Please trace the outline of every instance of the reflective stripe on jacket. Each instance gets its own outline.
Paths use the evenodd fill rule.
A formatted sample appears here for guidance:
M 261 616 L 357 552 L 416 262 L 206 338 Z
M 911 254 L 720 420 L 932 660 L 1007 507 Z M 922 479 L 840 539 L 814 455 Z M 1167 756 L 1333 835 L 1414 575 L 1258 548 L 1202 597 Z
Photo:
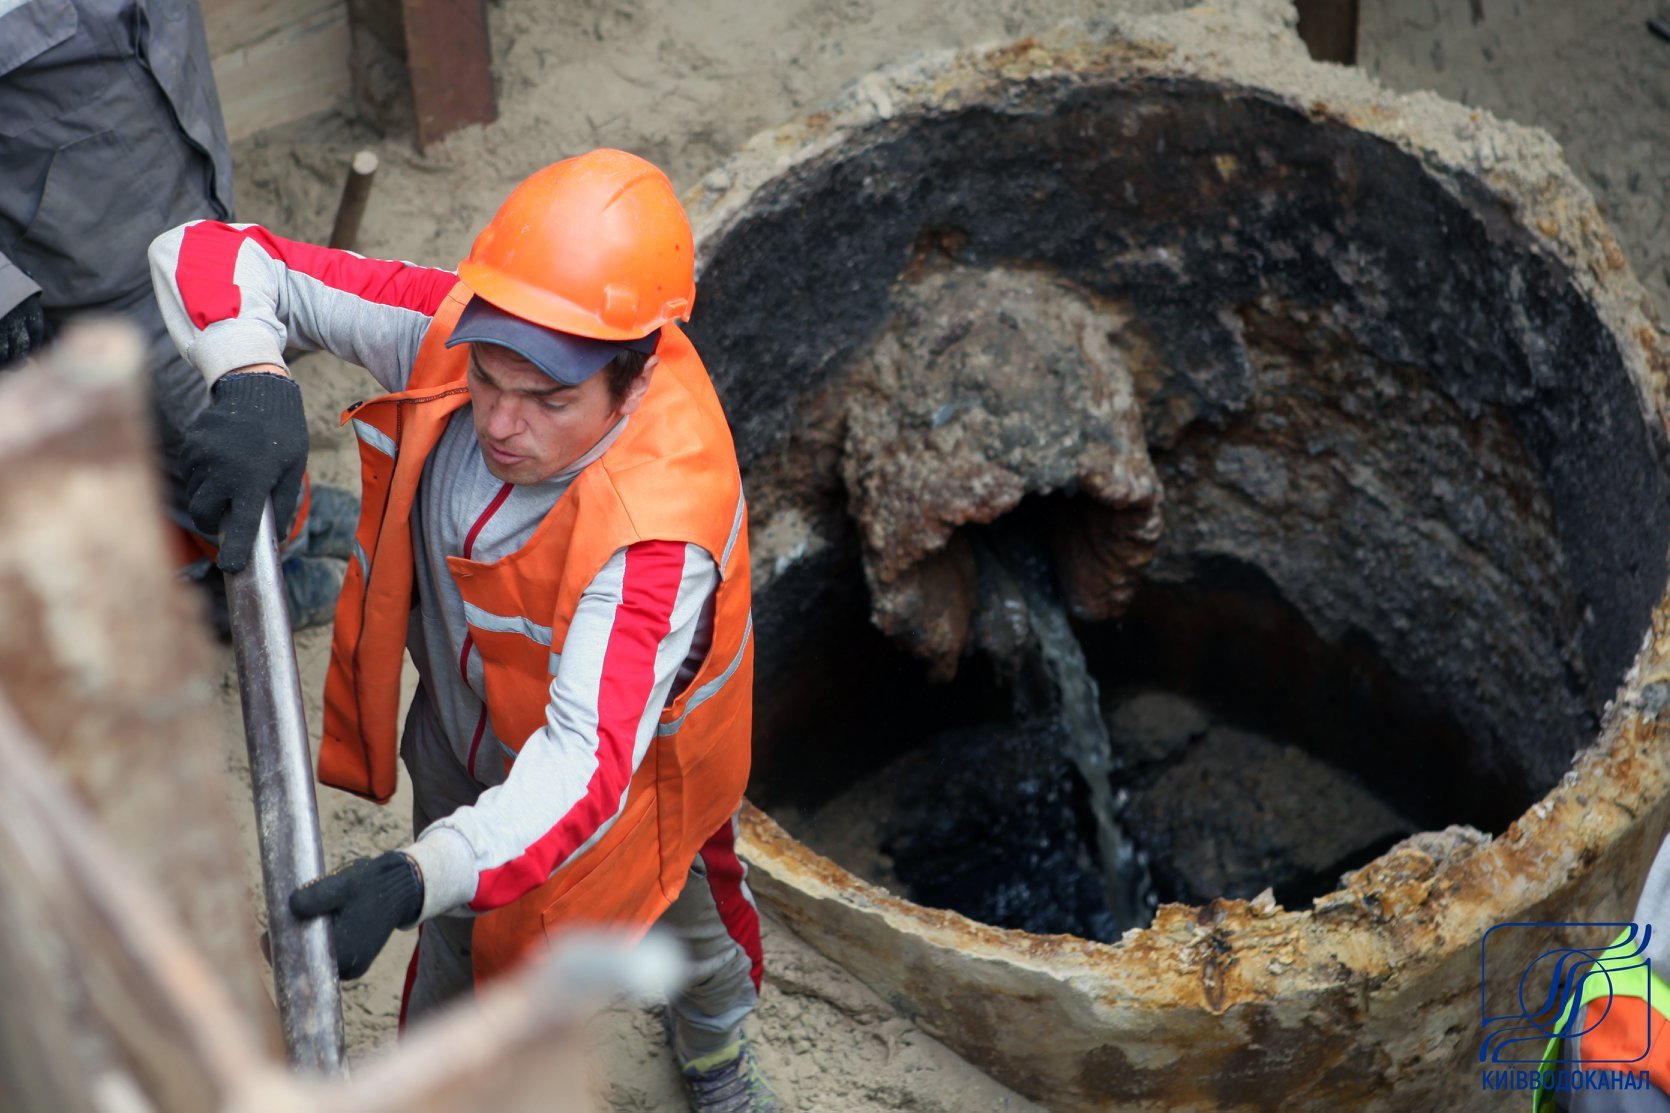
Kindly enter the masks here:
M 1567 1001 L 1553 1030 L 1564 1034 L 1547 1042 L 1540 1069 L 1545 1078 L 1559 1067 L 1560 1046 L 1566 1039 L 1577 1039 L 1583 1068 L 1636 1072 L 1646 1070 L 1655 1087 L 1670 1085 L 1670 1041 L 1651 1039 L 1649 1028 L 1664 1028 L 1663 1010 L 1670 1007 L 1670 989 L 1642 954 L 1644 941 L 1636 938 L 1642 927 L 1633 925 L 1620 934 L 1594 961 L 1592 970 L 1574 972 L 1581 979 L 1578 993 Z M 1553 1090 L 1533 1090 L 1532 1113 L 1550 1113 L 1554 1108 Z M 1619 1051 L 1596 1058 L 1595 1047 L 1603 1042 Z M 1598 1001 L 1605 1007 L 1595 1014 L 1589 1007 Z M 1643 1049 L 1638 1059 L 1634 1056 L 1634 1048 Z M 1630 1002 L 1636 1007 L 1621 1007 Z
M 736 809 L 748 776 L 751 721 L 752 658 L 746 515 L 733 443 L 720 405 L 694 348 L 678 328 L 666 327 L 650 389 L 614 445 L 579 474 L 523 548 L 491 564 L 450 557 L 483 666 L 489 716 L 495 735 L 516 750 L 545 720 L 552 656 L 559 653 L 583 589 L 616 551 L 639 541 L 670 540 L 701 545 L 719 565 L 711 648 L 695 677 L 661 713 L 656 739 L 628 786 L 626 806 L 612 825 L 538 888 L 476 920 L 473 951 L 478 977 L 501 971 L 537 940 L 568 925 L 601 925 L 635 934 L 647 929 L 678 894 L 700 845 Z M 413 598 L 411 512 L 425 463 L 454 412 L 467 402 L 467 347 L 444 348 L 470 292 L 459 285 L 435 313 L 404 391 L 370 400 L 347 413 L 359 442 L 363 490 L 356 559 L 350 563 L 337 609 L 318 773 L 326 783 L 384 803 L 395 789 L 401 663 Z

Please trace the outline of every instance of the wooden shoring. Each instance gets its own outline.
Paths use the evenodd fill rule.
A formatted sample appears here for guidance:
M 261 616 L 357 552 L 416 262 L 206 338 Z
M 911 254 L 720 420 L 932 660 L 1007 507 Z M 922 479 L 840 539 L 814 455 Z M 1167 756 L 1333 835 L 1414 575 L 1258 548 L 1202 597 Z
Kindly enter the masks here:
M 266 1051 L 172 917 L 80 803 L 0 697 L 0 760 L 9 771 L 0 788 L 0 1109 L 81 1113 L 110 1108 L 153 1108 L 173 1113 L 463 1113 L 485 1108 L 500 1113 L 592 1113 L 596 1083 L 586 1063 L 572 979 L 559 963 L 538 964 L 415 1030 L 410 1040 L 348 1080 L 290 1074 Z
M 497 115 L 486 15 L 485 0 L 402 0 L 405 46 L 413 94 L 417 143 L 421 149 L 463 126 L 493 122 Z
M 555 960 L 534 966 L 414 1029 L 410 1039 L 348 1080 L 295 1074 L 284 1067 L 256 956 L 244 868 L 226 802 L 223 755 L 210 720 L 209 650 L 201 617 L 170 570 L 138 389 L 139 339 L 125 326 L 103 325 L 67 337 L 45 360 L 0 379 L 0 768 L 0 989 L 0 1109 L 83 1113 L 114 1109 L 198 1113 L 449 1113 L 596 1109 L 594 1078 L 583 1057 L 584 987 L 597 970 Z M 256 1006 L 239 997 L 254 986 Z
M 50 759 L 127 853 L 139 876 L 158 891 L 225 982 L 241 1011 L 275 1049 L 278 1045 L 270 997 L 264 986 L 255 922 L 226 787 L 224 751 L 216 735 L 212 660 L 202 600 L 177 580 L 169 555 L 139 376 L 140 342 L 130 327 L 112 322 L 73 329 L 41 362 L 0 378 L 0 685 L 24 726 L 47 746 Z
M 121 1106 L 116 1095 L 143 1097 L 145 1105 L 174 1113 L 213 1113 L 275 1070 L 214 972 L 189 945 L 169 913 L 49 763 L 4 700 L 0 700 L 0 761 L 9 772 L 0 781 L 0 986 L 24 991 L 0 997 L 0 1109 L 78 1110 Z

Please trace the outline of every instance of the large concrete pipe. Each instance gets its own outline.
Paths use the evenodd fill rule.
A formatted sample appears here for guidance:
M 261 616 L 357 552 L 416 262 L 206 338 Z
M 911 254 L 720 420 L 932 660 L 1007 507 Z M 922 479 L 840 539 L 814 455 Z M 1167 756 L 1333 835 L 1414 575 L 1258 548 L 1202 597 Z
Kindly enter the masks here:
M 1309 62 L 1280 0 L 1121 22 L 873 74 L 836 108 L 757 139 L 692 196 L 702 272 L 695 332 L 735 424 L 753 516 L 759 675 L 756 802 L 745 829 L 755 889 L 798 931 L 972 1061 L 1049 1106 L 1063 1109 L 1466 1108 L 1489 1104 L 1478 1075 L 1481 937 L 1502 921 L 1622 919 L 1670 816 L 1670 762 L 1659 714 L 1670 702 L 1664 407 L 1670 356 L 1622 252 L 1548 137 L 1426 95 L 1394 97 L 1355 71 Z M 831 800 L 908 767 L 956 809 L 957 752 L 927 737 L 989 708 L 975 551 L 979 533 L 1019 514 L 1041 539 L 1103 690 L 1132 681 L 1182 694 L 1232 721 L 1262 715 L 1281 745 L 1191 742 L 1130 764 L 1124 819 L 1146 849 L 1160 905 L 1150 925 L 1094 939 L 1003 928 L 905 899 L 916 888 L 795 838 Z M 1312 790 L 1282 779 L 1308 762 L 1333 771 L 1385 819 L 1355 844 L 1264 879 L 1271 857 L 1203 873 L 1188 864 L 1204 840 L 1224 850 L 1241 823 L 1175 816 L 1220 783 L 1224 810 L 1249 793 L 1277 812 Z

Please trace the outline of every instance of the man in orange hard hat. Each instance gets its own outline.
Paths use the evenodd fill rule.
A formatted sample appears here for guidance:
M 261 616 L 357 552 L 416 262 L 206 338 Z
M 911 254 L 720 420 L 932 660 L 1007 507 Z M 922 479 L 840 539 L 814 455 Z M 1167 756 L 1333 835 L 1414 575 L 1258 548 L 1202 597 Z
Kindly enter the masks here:
M 159 295 L 175 341 L 214 386 L 211 404 L 189 431 L 191 514 L 202 529 L 245 530 L 263 499 L 284 497 L 307 450 L 298 389 L 281 364 L 285 343 L 324 348 L 367 368 L 389 392 L 348 410 L 362 459 L 362 512 L 336 615 L 318 771 L 324 782 L 383 803 L 395 792 L 396 737 L 413 784 L 415 841 L 402 850 L 356 861 L 292 895 L 297 916 L 332 915 L 342 977 L 362 976 L 394 928 L 422 924 L 401 1007 L 403 1019 L 462 993 L 563 929 L 589 925 L 637 935 L 660 921 L 688 945 L 697 978 L 669 1004 L 669 1029 L 697 1110 L 775 1110 L 741 1029 L 756 1000 L 762 968 L 758 919 L 734 845 L 734 817 L 749 770 L 752 672 L 748 537 L 738 466 L 725 417 L 700 359 L 679 327 L 694 302 L 693 243 L 687 219 L 664 173 L 629 153 L 601 149 L 545 168 L 518 185 L 455 273 L 293 243 L 255 226 L 194 222 L 157 239 L 150 254 Z M 399 728 L 402 650 L 410 650 L 421 682 Z

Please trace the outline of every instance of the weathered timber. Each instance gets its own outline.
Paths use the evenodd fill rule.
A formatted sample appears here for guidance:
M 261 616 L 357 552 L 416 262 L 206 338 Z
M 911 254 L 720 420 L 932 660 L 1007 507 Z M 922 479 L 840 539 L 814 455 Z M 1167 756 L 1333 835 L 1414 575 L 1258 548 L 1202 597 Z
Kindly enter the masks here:
M 487 1107 L 502 1111 L 596 1108 L 578 1034 L 586 999 L 560 959 L 490 988 L 479 1001 L 416 1028 L 408 1044 L 348 1081 L 292 1074 L 283 1065 L 256 963 L 253 931 L 208 712 L 207 644 L 189 598 L 172 577 L 140 419 L 137 340 L 122 326 L 101 326 L 69 336 L 44 362 L 0 378 L 0 762 L 9 772 L 0 781 L 0 1110 L 158 1109 L 176 1113 L 445 1113 Z
M 402 5 L 407 60 L 413 92 L 418 147 L 424 148 L 463 126 L 493 122 L 497 114 L 484 0 L 403 0 Z
M 349 18 L 345 0 L 300 0 L 282 5 L 258 0 L 204 0 L 203 13 L 215 81 L 229 137 L 234 141 L 266 129 L 340 106 L 350 99 L 351 90 Z
M 0 1004 L 0 1108 L 74 1110 L 111 1107 L 114 1092 L 140 1095 L 150 1106 L 176 1113 L 220 1110 L 231 1094 L 267 1068 L 254 1031 L 227 994 L 224 984 L 193 950 L 155 894 L 102 833 L 67 782 L 52 769 L 4 700 L 0 697 L 0 761 L 9 771 L 0 784 L 0 986 L 28 994 L 8 993 Z
M 358 1071 L 348 1083 L 322 1091 L 332 1096 L 330 1108 L 345 1113 L 451 1113 L 488 1108 L 496 1113 L 542 1113 L 553 1109 L 571 1113 L 588 1113 L 600 1109 L 580 1027 L 588 1009 L 586 994 L 559 953 L 487 988 L 472 1005 L 446 1011 L 412 1029 L 396 1055 L 382 1057 Z
M 192 947 L 167 908 L 137 879 L 121 848 L 111 842 L 0 698 L 0 759 L 11 772 L 0 780 L 0 1042 L 0 1108 L 77 1113 L 99 1109 L 157 1109 L 175 1113 L 453 1113 L 490 1107 L 500 1113 L 529 1113 L 556 1108 L 572 1113 L 588 1113 L 596 1107 L 579 1032 L 585 1002 L 559 958 L 491 987 L 479 1000 L 417 1027 L 406 1044 L 347 1081 L 292 1075 L 267 1055 L 216 975 Z
M 23 722 L 127 853 L 141 878 L 160 892 L 229 987 L 243 1014 L 276 1042 L 222 769 L 222 749 L 214 733 L 210 651 L 199 603 L 173 575 L 143 417 L 137 339 L 112 323 L 70 333 L 42 363 L 0 379 L 0 684 Z

